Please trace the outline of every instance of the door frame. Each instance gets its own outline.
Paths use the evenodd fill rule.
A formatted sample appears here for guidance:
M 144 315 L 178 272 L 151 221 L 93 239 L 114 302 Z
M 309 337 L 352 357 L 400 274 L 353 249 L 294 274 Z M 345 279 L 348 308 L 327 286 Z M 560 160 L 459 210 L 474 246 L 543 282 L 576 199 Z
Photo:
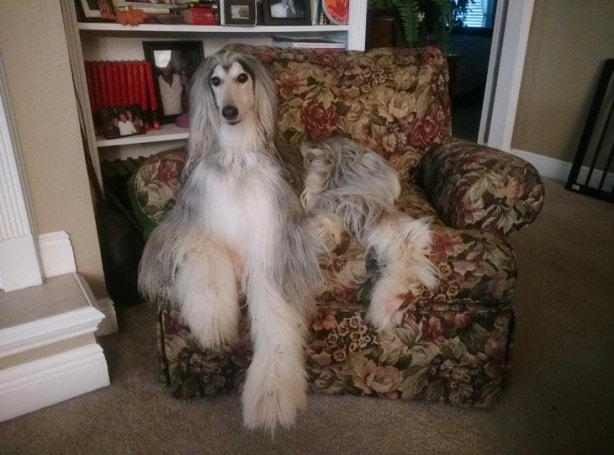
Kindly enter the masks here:
M 534 5 L 534 0 L 499 0 L 495 18 L 489 63 L 484 97 L 478 135 L 478 143 L 500 149 L 507 152 L 511 151 L 511 145 L 528 41 Z

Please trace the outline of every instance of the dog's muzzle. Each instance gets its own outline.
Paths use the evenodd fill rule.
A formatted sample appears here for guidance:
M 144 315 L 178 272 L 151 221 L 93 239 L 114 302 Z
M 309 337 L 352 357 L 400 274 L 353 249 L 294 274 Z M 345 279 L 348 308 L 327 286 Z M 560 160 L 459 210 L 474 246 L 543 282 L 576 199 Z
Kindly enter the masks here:
M 237 107 L 230 105 L 228 105 L 222 108 L 222 115 L 226 121 L 230 123 L 231 124 L 235 124 L 238 116 L 238 111 Z

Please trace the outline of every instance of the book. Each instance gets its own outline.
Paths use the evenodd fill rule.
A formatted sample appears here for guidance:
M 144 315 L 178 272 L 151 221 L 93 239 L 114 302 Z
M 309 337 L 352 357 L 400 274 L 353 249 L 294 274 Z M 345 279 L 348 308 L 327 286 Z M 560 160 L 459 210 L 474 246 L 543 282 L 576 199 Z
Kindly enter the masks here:
M 98 107 L 100 108 L 109 106 L 110 104 L 109 94 L 107 80 L 107 73 L 105 65 L 101 62 L 97 62 L 96 66 L 98 70 L 100 83 L 100 103 Z
M 146 62 L 142 61 L 138 61 L 140 62 L 135 62 L 138 70 L 138 74 L 139 98 L 141 107 L 144 112 L 148 110 L 149 108 L 147 89 L 147 85 L 146 68 L 145 69 Z
M 146 61 L 85 61 L 86 80 L 95 129 L 98 133 L 103 130 L 103 120 L 111 114 L 110 109 L 128 106 L 138 105 L 138 109 L 150 120 L 155 117 L 158 104 L 154 85 L 152 68 L 150 63 Z M 135 108 L 131 109 L 136 112 Z
M 300 38 L 292 37 L 278 36 L 273 38 L 273 46 L 280 48 L 295 48 L 316 49 L 345 50 L 346 44 L 343 42 L 318 38 Z
M 90 105 L 92 112 L 96 112 L 98 106 L 97 103 L 97 97 L 94 80 L 94 67 L 93 62 L 85 62 L 86 79 L 88 90 L 88 94 L 90 101 Z
M 145 62 L 146 80 L 149 98 L 148 99 L 150 107 L 152 111 L 156 111 L 158 107 L 157 102 L 156 92 L 153 79 L 153 73 L 151 65 L 149 62 Z
M 126 105 L 130 104 L 130 96 L 129 92 L 128 83 L 127 67 L 126 62 L 122 61 L 118 63 L 119 68 L 120 82 L 121 104 Z
M 126 83 L 128 95 L 128 104 L 139 104 L 139 94 L 137 90 L 136 78 L 134 64 L 130 61 L 124 62 L 126 77 Z

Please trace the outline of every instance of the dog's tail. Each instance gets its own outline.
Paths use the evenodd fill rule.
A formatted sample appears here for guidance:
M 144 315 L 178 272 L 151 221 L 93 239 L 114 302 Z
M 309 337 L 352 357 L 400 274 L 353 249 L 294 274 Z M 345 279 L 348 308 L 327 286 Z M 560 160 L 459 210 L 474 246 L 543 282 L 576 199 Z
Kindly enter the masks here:
M 301 196 L 301 201 L 307 213 L 333 213 L 341 218 L 348 230 L 362 242 L 366 241 L 366 234 L 384 215 L 395 212 L 394 203 L 401 191 L 398 174 L 384 159 L 375 153 L 364 149 L 347 139 L 339 137 L 328 139 L 320 143 L 304 145 L 302 150 L 307 176 L 305 180 L 305 188 Z

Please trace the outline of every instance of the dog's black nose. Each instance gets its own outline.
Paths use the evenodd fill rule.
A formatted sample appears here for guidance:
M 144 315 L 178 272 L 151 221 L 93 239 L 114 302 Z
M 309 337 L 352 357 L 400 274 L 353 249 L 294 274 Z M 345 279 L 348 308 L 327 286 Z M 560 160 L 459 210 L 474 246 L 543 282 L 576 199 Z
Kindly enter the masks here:
M 238 109 L 234 106 L 230 105 L 226 105 L 222 110 L 222 113 L 223 117 L 227 120 L 233 120 L 237 118 L 238 114 Z

